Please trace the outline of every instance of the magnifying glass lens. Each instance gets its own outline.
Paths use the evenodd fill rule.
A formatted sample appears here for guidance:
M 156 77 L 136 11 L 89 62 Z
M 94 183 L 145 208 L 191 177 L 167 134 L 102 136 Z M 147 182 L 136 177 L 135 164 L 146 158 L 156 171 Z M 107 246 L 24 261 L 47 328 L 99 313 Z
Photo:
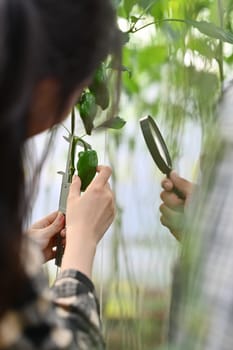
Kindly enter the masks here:
M 157 133 L 156 132 L 154 128 L 153 129 L 151 125 L 150 124 L 150 128 L 152 135 L 153 138 L 161 158 L 162 158 L 164 162 L 167 166 L 168 167 L 170 167 L 170 162 L 164 149 L 164 144 L 161 143 L 161 139 L 159 138 Z
M 149 116 L 148 116 L 141 119 L 140 122 L 141 129 L 146 143 L 149 150 L 153 159 L 157 165 L 161 172 L 162 172 L 168 176 L 172 168 L 172 164 L 170 156 L 167 147 L 163 138 L 153 118 Z
M 170 156 L 165 142 L 160 132 L 160 131 L 153 118 L 148 116 L 141 119 L 140 122 L 141 129 L 146 143 L 149 150 L 153 159 L 162 173 L 166 174 L 169 178 L 170 173 L 172 169 L 172 164 Z M 183 193 L 178 190 L 179 189 L 174 188 L 174 192 L 182 199 L 185 198 Z

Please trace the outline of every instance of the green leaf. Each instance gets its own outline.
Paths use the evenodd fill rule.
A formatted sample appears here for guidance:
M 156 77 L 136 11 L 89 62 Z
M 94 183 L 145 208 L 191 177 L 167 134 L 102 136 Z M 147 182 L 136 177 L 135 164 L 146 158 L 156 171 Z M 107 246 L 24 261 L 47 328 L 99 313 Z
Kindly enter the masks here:
M 197 38 L 191 37 L 187 43 L 187 47 L 191 49 L 192 51 L 196 51 L 201 55 L 209 59 L 213 59 L 216 58 L 217 54 L 217 47 L 216 47 L 211 43 L 210 45 L 209 41 L 211 41 L 207 38 Z
M 125 18 L 127 18 L 127 13 L 126 15 L 125 9 L 122 3 L 118 6 L 117 11 L 118 17 Z
M 156 69 L 157 66 L 159 70 L 160 69 L 159 65 L 165 63 L 169 55 L 168 47 L 165 45 L 147 45 L 145 48 L 141 49 L 140 54 L 138 57 L 138 64 L 137 68 L 141 71 L 148 71 L 148 69 L 152 69 L 150 70 Z
M 89 91 L 85 91 L 81 97 L 81 98 L 77 106 L 81 118 L 87 134 L 90 135 L 92 130 L 94 126 L 93 122 L 95 118 L 97 111 L 96 99 L 93 93 Z
M 231 56 L 225 57 L 224 61 L 225 59 L 225 63 L 226 62 L 231 65 L 233 64 L 233 54 L 229 55 Z
M 126 123 L 126 121 L 121 118 L 118 116 L 107 120 L 98 126 L 97 125 L 96 129 L 99 128 L 104 128 L 117 129 L 121 129 Z
M 128 95 L 132 97 L 132 95 L 137 94 L 140 92 L 140 85 L 136 79 L 133 78 L 135 77 L 130 77 L 127 75 L 128 76 L 123 76 L 123 87 L 122 87 L 124 91 Z
M 136 2 L 133 0 L 124 0 L 124 8 L 127 15 L 129 17 L 131 11 Z
M 149 11 L 152 16 L 154 17 L 155 21 L 157 21 L 163 19 L 164 17 L 165 12 L 163 6 L 162 1 L 157 0 L 159 1 L 155 1 Z
M 136 23 L 140 20 L 140 17 L 132 16 L 130 16 L 130 18 L 131 22 L 135 24 Z
M 175 28 L 175 26 L 170 24 L 169 22 L 164 22 L 161 28 L 163 31 L 167 36 L 173 44 L 174 44 L 180 40 L 182 34 L 178 28 Z
M 226 31 L 212 23 L 204 21 L 184 20 L 187 24 L 191 25 L 200 31 L 201 33 L 213 38 L 218 39 L 224 42 L 233 43 L 233 33 Z

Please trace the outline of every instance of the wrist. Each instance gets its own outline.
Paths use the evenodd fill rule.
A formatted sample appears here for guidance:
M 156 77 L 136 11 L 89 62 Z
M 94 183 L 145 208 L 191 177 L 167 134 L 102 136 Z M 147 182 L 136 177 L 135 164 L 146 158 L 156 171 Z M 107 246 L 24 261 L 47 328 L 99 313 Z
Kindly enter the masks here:
M 86 275 L 91 279 L 93 263 L 96 251 L 96 242 L 82 232 L 82 235 L 79 235 L 76 231 L 76 233 L 67 230 L 66 245 L 62 261 L 61 270 L 70 269 L 70 268 L 78 270 Z
M 95 238 L 96 235 L 94 229 L 89 228 L 88 230 L 85 226 L 81 227 L 75 228 L 71 226 L 66 226 L 66 245 L 70 245 L 71 249 L 75 247 L 82 247 L 85 249 L 91 250 L 96 250 L 97 244 L 98 243 Z

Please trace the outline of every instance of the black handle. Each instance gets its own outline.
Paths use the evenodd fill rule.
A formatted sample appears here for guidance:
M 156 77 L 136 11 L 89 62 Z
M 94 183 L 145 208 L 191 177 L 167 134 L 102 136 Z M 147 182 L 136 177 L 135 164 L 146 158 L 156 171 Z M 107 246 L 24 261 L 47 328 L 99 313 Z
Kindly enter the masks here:
M 186 198 L 185 194 L 181 191 L 175 187 L 174 186 L 173 191 L 180 199 L 185 200 Z
M 64 251 L 64 246 L 62 244 L 62 238 L 60 234 L 59 235 L 57 238 L 57 244 L 55 260 L 55 264 L 59 267 L 61 266 L 61 263 Z

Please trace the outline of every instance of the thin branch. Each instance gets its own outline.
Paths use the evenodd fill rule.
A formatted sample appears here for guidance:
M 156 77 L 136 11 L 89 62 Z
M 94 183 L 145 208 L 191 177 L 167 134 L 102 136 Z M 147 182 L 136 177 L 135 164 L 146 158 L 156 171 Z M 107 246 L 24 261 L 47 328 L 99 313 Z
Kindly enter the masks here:
M 63 127 L 68 133 L 69 135 L 70 133 L 70 132 L 68 128 L 62 123 L 61 124 Z
M 136 29 L 136 28 L 132 31 L 130 32 L 133 33 L 137 32 L 151 25 L 156 24 L 154 25 L 159 24 L 163 22 L 175 22 L 186 23 L 186 21 L 182 19 L 176 19 L 173 18 L 169 19 L 164 19 L 156 21 L 151 22 L 146 24 L 141 27 Z

